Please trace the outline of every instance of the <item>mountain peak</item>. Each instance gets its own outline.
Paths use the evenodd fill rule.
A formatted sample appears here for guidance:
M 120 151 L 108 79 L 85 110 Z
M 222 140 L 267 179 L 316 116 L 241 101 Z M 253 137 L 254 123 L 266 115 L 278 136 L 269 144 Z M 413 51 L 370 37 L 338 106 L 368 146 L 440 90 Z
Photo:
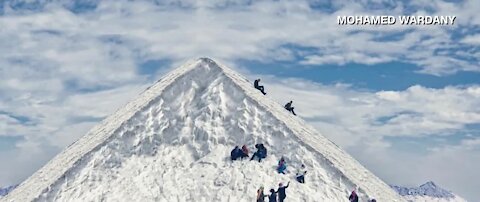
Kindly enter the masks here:
M 405 196 L 427 196 L 435 198 L 455 198 L 454 194 L 438 186 L 432 181 L 429 181 L 417 187 L 410 188 L 397 186 L 392 186 L 400 195 Z
M 422 188 L 429 188 L 436 189 L 437 187 L 437 186 L 433 181 L 429 181 L 427 182 L 422 185 L 419 186 Z
M 264 185 L 266 189 L 277 188 L 278 183 L 291 181 L 288 197 L 303 201 L 343 201 L 354 188 L 362 201 L 374 198 L 380 201 L 404 201 L 399 195 L 340 148 L 283 108 L 283 104 L 278 104 L 254 88 L 253 84 L 234 71 L 208 58 L 200 58 L 175 69 L 145 91 L 136 99 L 114 113 L 61 153 L 6 196 L 5 201 L 96 201 L 100 199 L 118 201 L 252 201 L 258 188 Z M 229 160 L 230 151 L 237 145 L 245 145 L 253 152 L 257 143 L 263 143 L 268 150 L 268 157 L 261 162 L 244 160 L 233 162 Z M 304 184 L 295 183 L 294 173 L 303 163 L 309 170 Z M 276 173 L 274 167 L 282 156 L 286 161 L 288 166 L 286 175 Z

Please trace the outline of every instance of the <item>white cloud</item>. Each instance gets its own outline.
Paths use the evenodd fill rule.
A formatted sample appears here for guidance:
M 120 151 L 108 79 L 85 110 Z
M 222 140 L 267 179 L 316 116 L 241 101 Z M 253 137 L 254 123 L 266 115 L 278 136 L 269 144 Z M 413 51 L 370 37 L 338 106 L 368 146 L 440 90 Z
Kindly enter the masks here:
M 480 45 L 480 34 L 476 34 L 478 35 L 470 35 L 465 37 L 460 41 L 463 43 L 465 43 L 473 45 Z
M 460 70 L 479 71 L 478 66 L 472 65 L 472 61 L 458 61 L 455 57 L 455 52 L 447 55 L 437 55 L 438 50 L 461 47 L 451 36 L 452 27 L 432 26 L 386 26 L 380 27 L 370 26 L 339 26 L 336 22 L 336 15 L 371 14 L 385 14 L 378 10 L 372 10 L 367 3 L 351 2 L 347 1 L 334 5 L 335 11 L 330 13 L 312 9 L 308 1 L 263 1 L 259 2 L 233 1 L 217 1 L 206 3 L 194 1 L 175 1 L 155 4 L 148 1 L 133 2 L 119 1 L 100 1 L 96 10 L 78 16 L 58 6 L 48 6 L 45 12 L 19 16 L 14 11 L 6 12 L 11 14 L 0 18 L 0 24 L 3 29 L 0 38 L 8 39 L 3 47 L 11 52 L 4 57 L 24 57 L 26 53 L 59 66 L 67 73 L 81 69 L 87 79 L 101 80 L 91 74 L 91 66 L 100 67 L 109 73 L 112 68 L 108 62 L 115 62 L 115 67 L 118 71 L 117 79 L 128 79 L 132 77 L 131 71 L 136 61 L 151 58 L 171 58 L 178 60 L 202 56 L 208 56 L 225 60 L 244 59 L 268 61 L 269 60 L 291 60 L 296 53 L 307 64 L 343 64 L 351 62 L 366 64 L 375 64 L 392 61 L 410 62 L 420 65 L 424 73 L 439 75 L 453 73 Z M 455 4 L 441 3 L 433 3 L 429 6 L 438 13 L 462 13 L 472 3 Z M 394 4 L 393 15 L 401 15 L 407 7 L 421 13 L 426 14 L 419 5 Z M 121 42 L 115 45 L 98 39 L 110 36 L 117 36 Z M 283 46 L 290 45 L 312 48 L 312 51 L 303 52 Z M 460 17 L 469 17 L 467 21 L 458 21 L 463 25 L 473 22 L 473 16 L 469 15 Z M 41 30 L 59 31 L 58 35 L 45 33 L 41 34 Z M 178 6 L 183 4 L 186 8 L 180 10 Z M 390 35 L 401 36 L 389 39 Z M 99 77 L 109 74 L 95 74 Z M 425 55 L 418 58 L 418 54 Z

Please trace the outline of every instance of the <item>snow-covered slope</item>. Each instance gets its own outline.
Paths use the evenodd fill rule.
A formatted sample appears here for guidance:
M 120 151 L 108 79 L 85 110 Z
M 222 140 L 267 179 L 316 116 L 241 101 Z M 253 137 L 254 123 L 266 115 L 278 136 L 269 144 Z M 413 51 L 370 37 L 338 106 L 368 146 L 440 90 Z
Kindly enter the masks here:
M 437 186 L 434 182 L 430 181 L 418 187 L 410 188 L 398 186 L 392 186 L 399 194 L 409 201 L 416 202 L 466 202 L 466 200 L 442 188 Z
M 170 73 L 146 90 L 136 99 L 110 116 L 83 137 L 67 148 L 8 195 L 1 201 L 254 201 L 256 190 L 263 185 L 266 190 L 277 187 L 279 182 L 292 181 L 287 191 L 287 201 L 347 201 L 348 192 L 357 187 L 362 202 L 372 198 L 382 201 L 405 201 L 400 195 L 366 169 L 341 149 L 298 118 L 285 111 L 282 106 L 254 89 L 251 83 L 235 72 L 209 59 L 202 58 L 188 63 Z M 268 149 L 269 157 L 260 163 L 248 160 L 231 162 L 228 158 L 230 151 L 235 145 L 247 144 L 252 152 L 254 143 L 264 143 Z M 305 184 L 295 183 L 294 172 L 303 162 L 309 168 Z M 286 176 L 275 173 L 275 166 L 281 155 L 285 157 L 289 167 Z

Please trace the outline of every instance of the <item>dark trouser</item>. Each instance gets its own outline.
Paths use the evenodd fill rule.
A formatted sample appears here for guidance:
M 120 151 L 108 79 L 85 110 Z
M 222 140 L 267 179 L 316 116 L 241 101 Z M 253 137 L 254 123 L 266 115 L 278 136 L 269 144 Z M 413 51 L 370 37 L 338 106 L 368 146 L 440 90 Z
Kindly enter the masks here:
M 303 183 L 305 183 L 303 174 L 302 176 L 299 176 L 296 178 L 298 182 Z
M 259 162 L 261 162 L 262 157 L 258 151 L 256 152 L 255 152 L 250 160 L 252 160 L 256 157 L 257 157 Z
M 279 202 L 283 202 L 286 197 L 287 196 L 279 196 Z
M 295 115 L 297 114 L 294 112 L 294 107 L 289 107 L 291 108 L 284 108 L 291 112 Z
M 242 160 L 244 158 L 248 158 L 249 157 L 248 154 L 242 153 L 241 156 Z
M 264 92 L 264 86 L 257 86 L 256 89 L 260 90 L 263 94 L 267 94 Z

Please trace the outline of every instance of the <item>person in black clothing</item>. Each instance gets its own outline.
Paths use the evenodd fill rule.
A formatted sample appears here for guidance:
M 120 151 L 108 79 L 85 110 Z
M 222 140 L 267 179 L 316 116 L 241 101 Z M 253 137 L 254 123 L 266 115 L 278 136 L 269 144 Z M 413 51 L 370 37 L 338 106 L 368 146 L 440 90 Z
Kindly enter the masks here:
M 259 85 L 260 79 L 256 79 L 254 82 L 254 87 L 259 90 L 265 95 L 266 95 L 265 91 L 264 90 L 264 86 L 261 86 Z
M 268 196 L 269 200 L 269 202 L 277 202 L 277 196 L 278 190 L 277 193 L 274 189 L 270 189 L 270 195 Z
M 351 195 L 349 197 L 349 201 L 352 202 L 358 202 L 358 200 L 359 200 L 357 195 L 354 189 L 351 193 Z
M 240 146 L 235 146 L 235 147 L 231 152 L 231 159 L 232 161 L 236 160 L 242 156 L 242 152 L 239 147 Z
M 292 107 L 292 101 L 288 102 L 284 107 L 285 109 L 293 113 L 293 115 L 297 116 L 296 115 L 296 113 L 294 111 L 294 107 Z
M 257 148 L 257 150 L 252 156 L 250 160 L 252 160 L 256 157 L 257 157 L 259 162 L 261 162 L 261 159 L 266 158 L 267 154 L 267 150 L 264 146 L 263 144 L 257 144 L 256 143 L 255 148 Z
M 289 185 L 289 181 L 286 186 L 282 186 L 284 185 L 281 183 L 279 185 L 278 191 L 277 191 L 279 194 L 279 202 L 283 202 L 286 197 L 286 187 L 287 189 Z

